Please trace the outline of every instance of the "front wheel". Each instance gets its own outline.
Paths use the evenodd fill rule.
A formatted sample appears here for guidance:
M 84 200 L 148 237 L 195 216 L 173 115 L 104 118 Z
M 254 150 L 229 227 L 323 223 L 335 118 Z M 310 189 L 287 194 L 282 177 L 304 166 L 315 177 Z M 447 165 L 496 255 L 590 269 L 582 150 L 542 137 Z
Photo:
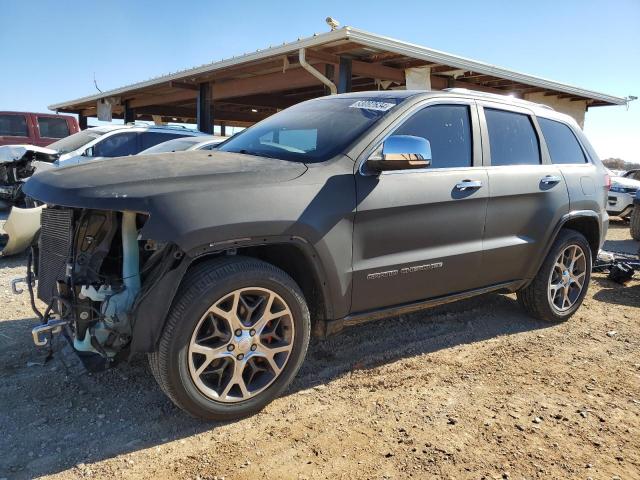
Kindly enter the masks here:
M 586 294 L 591 275 L 592 259 L 591 249 L 585 237 L 579 232 L 565 228 L 559 234 L 536 276 L 530 284 L 517 292 L 518 301 L 531 316 L 540 320 L 557 322 L 566 320 L 574 314 L 581 304 Z
M 201 263 L 187 275 L 169 314 L 160 342 L 158 351 L 149 355 L 150 366 L 160 386 L 176 405 L 195 416 L 215 420 L 230 420 L 253 414 L 261 409 L 281 393 L 289 384 L 299 369 L 307 350 L 310 333 L 310 318 L 305 300 L 298 286 L 286 273 L 270 264 L 252 258 L 228 257 Z

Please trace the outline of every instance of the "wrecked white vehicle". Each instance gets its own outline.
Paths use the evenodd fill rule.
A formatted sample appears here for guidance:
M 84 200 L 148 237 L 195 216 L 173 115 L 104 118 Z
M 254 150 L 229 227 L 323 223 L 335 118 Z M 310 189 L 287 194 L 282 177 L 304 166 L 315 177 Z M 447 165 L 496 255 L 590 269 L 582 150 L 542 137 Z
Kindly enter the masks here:
M 35 171 L 41 163 L 48 166 L 59 157 L 58 152 L 52 149 L 30 145 L 10 145 L 6 146 L 0 146 L 0 208 L 7 208 L 11 205 L 22 204 L 24 197 L 22 193 L 22 185 Z
M 194 138 L 194 145 L 220 143 L 219 137 L 211 137 L 197 131 L 180 127 L 125 124 L 90 128 L 57 141 L 45 148 L 31 145 L 22 145 L 0 146 L 0 208 L 14 207 L 10 213 L 4 228 L 6 234 L 0 235 L 0 256 L 8 256 L 23 252 L 31 245 L 39 230 L 41 208 L 14 208 L 18 207 L 34 207 L 33 203 L 26 205 L 22 189 L 23 185 L 34 173 L 57 167 L 73 166 L 90 161 L 114 157 L 134 155 L 168 141 Z
M 18 145 L 0 146 L 0 198 L 4 203 L 0 208 L 12 205 L 23 206 L 22 184 L 36 172 L 57 166 L 70 166 L 101 158 L 108 158 L 135 155 L 144 150 L 166 141 L 179 138 L 205 135 L 200 132 L 180 127 L 126 124 L 93 127 L 71 135 L 51 144 L 46 148 L 29 145 Z

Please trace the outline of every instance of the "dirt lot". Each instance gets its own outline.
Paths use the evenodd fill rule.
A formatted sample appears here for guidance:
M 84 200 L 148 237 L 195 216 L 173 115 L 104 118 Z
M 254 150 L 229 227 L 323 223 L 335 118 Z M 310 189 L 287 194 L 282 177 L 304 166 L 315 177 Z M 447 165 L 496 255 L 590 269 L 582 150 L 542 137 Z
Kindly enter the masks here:
M 92 377 L 79 369 L 73 355 L 61 353 L 44 365 L 44 354 L 33 349 L 29 330 L 35 323 L 26 296 L 11 296 L 8 280 L 24 273 L 24 258 L 0 260 L 0 478 L 198 478 L 202 479 L 303 478 L 564 478 L 623 479 L 640 477 L 640 280 L 622 288 L 596 273 L 583 308 L 566 324 L 549 325 L 526 318 L 512 296 L 491 295 L 422 313 L 361 326 L 329 340 L 312 344 L 306 363 L 289 391 L 255 417 L 228 424 L 202 423 L 181 413 L 164 397 L 152 379 L 144 358 Z M 611 225 L 608 248 L 633 252 L 639 246 L 630 240 L 628 227 L 620 223 Z

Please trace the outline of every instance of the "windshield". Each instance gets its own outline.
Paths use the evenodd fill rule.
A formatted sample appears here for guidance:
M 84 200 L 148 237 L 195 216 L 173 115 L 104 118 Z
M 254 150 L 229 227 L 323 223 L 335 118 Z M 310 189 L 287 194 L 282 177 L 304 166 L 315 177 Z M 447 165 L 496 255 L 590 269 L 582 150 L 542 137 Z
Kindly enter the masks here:
M 301 103 L 272 116 L 228 140 L 217 149 L 221 151 L 233 152 L 308 163 L 322 162 L 338 154 L 391 110 L 403 101 L 405 97 L 394 98 L 390 97 L 377 98 L 369 97 L 351 97 L 325 98 Z
M 71 152 L 80 148 L 95 139 L 103 135 L 108 132 L 93 130 L 85 130 L 56 141 L 46 147 L 57 151 L 61 155 Z
M 195 136 L 193 137 L 183 137 L 160 143 L 140 152 L 140 154 L 148 154 L 172 152 L 180 151 L 184 151 L 197 144 L 203 141 L 203 137 Z

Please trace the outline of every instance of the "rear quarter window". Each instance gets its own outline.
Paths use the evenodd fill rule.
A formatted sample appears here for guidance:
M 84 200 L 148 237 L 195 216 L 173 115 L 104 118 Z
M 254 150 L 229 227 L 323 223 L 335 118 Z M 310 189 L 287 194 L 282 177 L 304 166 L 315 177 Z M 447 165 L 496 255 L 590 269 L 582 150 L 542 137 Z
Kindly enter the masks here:
M 583 164 L 587 162 L 585 155 L 573 132 L 568 126 L 562 123 L 544 118 L 538 118 L 538 122 L 542 131 L 553 164 Z
M 40 137 L 55 138 L 63 138 L 70 135 L 69 128 L 66 119 L 62 118 L 48 117 L 38 117 L 37 119 L 40 133 Z
M 151 147 L 163 142 L 174 139 L 184 137 L 185 135 L 169 133 L 159 132 L 143 132 L 140 134 L 141 142 L 141 149 L 144 150 Z
M 0 116 L 0 136 L 19 136 L 28 137 L 29 135 L 26 119 L 25 115 L 10 115 L 4 114 Z

